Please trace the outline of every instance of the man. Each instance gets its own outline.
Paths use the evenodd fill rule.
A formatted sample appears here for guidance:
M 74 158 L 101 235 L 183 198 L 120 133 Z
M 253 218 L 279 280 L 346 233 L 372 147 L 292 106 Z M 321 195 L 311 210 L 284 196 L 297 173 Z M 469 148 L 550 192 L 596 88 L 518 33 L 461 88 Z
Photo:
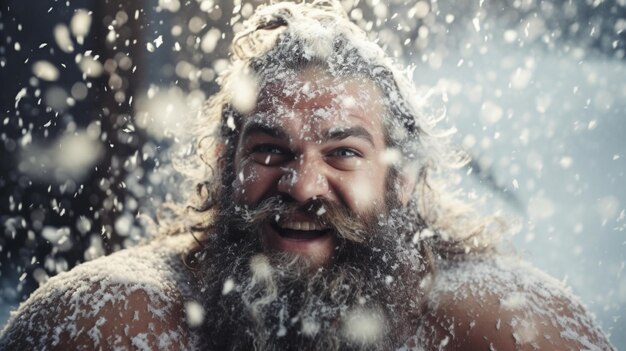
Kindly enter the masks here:
M 231 70 L 221 78 L 221 90 L 211 101 L 198 129 L 199 157 L 217 171 L 212 180 L 200 179 L 200 204 L 181 214 L 172 225 L 185 228 L 183 233 L 160 238 L 143 247 L 126 250 L 82 265 L 47 282 L 14 314 L 2 334 L 2 349 L 208 349 L 212 350 L 359 349 L 477 350 L 546 349 L 613 349 L 581 305 L 559 283 L 514 258 L 499 254 L 493 244 L 505 228 L 500 218 L 481 218 L 447 195 L 435 176 L 439 168 L 461 163 L 434 128 L 435 120 L 420 111 L 410 84 L 376 45 L 348 20 L 337 3 L 317 2 L 309 4 L 284 3 L 260 8 L 234 40 Z

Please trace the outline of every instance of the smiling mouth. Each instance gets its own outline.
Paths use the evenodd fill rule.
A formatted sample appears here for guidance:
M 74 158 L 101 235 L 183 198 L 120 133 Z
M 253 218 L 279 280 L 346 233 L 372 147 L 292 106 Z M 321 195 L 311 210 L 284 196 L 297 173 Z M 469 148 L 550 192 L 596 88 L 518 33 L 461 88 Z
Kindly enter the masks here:
M 302 221 L 285 221 L 283 222 L 272 222 L 271 227 L 283 238 L 298 241 L 307 241 L 316 239 L 324 236 L 330 234 L 331 228 L 325 225 L 316 222 Z

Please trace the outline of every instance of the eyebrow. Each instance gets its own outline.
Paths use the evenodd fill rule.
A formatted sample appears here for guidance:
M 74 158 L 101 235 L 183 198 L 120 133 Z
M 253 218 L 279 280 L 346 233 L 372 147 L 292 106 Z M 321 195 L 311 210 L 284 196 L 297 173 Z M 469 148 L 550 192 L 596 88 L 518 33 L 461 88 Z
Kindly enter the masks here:
M 325 132 L 325 135 L 322 139 L 323 142 L 326 142 L 334 140 L 342 140 L 350 137 L 354 137 L 362 139 L 374 146 L 374 141 L 373 137 L 364 127 L 358 126 L 343 128 L 334 128 L 329 130 Z
M 286 132 L 281 128 L 277 126 L 271 126 L 267 124 L 258 121 L 254 121 L 247 124 L 244 128 L 242 134 L 242 138 L 247 138 L 250 134 L 261 133 L 266 134 L 272 137 L 279 139 L 288 140 L 288 136 Z
M 374 140 L 372 135 L 363 126 L 353 126 L 355 127 L 340 128 L 334 127 L 323 132 L 322 142 L 336 141 L 345 139 L 351 137 L 359 138 L 366 141 L 374 147 Z M 285 140 L 289 139 L 287 132 L 279 126 L 272 126 L 258 121 L 254 121 L 247 124 L 244 128 L 242 134 L 242 138 L 246 138 L 253 134 L 260 133 L 268 135 L 274 138 Z

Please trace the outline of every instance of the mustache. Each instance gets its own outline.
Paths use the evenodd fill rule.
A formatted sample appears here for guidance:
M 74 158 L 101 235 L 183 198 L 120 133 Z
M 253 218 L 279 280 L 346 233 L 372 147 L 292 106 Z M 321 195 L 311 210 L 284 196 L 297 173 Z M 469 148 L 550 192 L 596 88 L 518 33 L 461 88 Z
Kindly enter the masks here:
M 266 199 L 254 206 L 235 206 L 234 211 L 237 215 L 229 219 L 230 223 L 240 230 L 249 232 L 258 230 L 263 225 L 278 221 L 282 218 L 287 218 L 296 213 L 304 213 L 313 216 L 317 222 L 330 228 L 338 238 L 362 244 L 367 238 L 369 218 L 376 218 L 372 213 L 357 214 L 341 203 L 334 202 L 321 198 L 311 200 L 303 205 L 299 205 L 281 196 L 275 196 Z

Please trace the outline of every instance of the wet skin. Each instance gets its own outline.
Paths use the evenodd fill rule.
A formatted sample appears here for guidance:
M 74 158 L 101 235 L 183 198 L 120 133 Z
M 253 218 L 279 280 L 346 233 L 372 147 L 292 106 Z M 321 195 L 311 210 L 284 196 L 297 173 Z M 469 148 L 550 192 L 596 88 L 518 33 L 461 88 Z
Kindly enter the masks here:
M 236 202 L 242 205 L 255 205 L 272 196 L 283 195 L 301 209 L 266 225 L 260 230 L 265 249 L 276 251 L 287 251 L 301 254 L 317 265 L 331 262 L 337 242 L 328 225 L 319 221 L 315 212 L 309 213 L 305 207 L 312 199 L 321 198 L 344 205 L 358 215 L 374 210 L 379 213 L 384 207 L 385 181 L 388 169 L 382 157 L 386 149 L 382 121 L 384 111 L 380 92 L 369 80 L 359 79 L 334 78 L 318 69 L 306 69 L 288 81 L 267 84 L 259 95 L 256 109 L 245 118 L 235 157 L 236 179 L 233 184 Z

